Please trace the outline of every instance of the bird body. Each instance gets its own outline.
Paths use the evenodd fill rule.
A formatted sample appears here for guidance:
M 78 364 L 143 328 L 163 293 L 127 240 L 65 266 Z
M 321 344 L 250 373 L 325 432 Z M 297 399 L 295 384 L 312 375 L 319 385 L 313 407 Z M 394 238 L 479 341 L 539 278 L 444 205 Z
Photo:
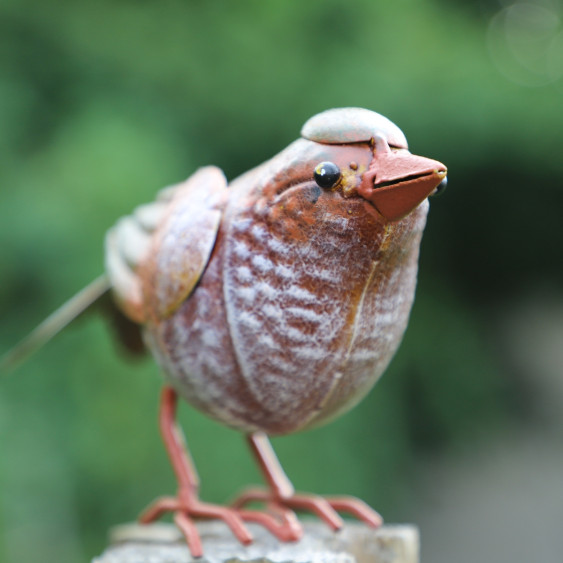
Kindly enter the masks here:
M 326 143 L 346 130 L 345 122 L 338 131 L 323 131 L 323 142 L 301 138 L 268 162 L 234 180 L 229 186 L 218 168 L 203 168 L 185 183 L 166 191 L 167 202 L 157 201 L 162 216 L 131 269 L 137 291 L 126 285 L 122 291 L 125 311 L 133 308 L 144 327 L 145 339 L 170 384 L 185 400 L 220 422 L 246 432 L 263 431 L 269 434 L 285 434 L 324 423 L 357 403 L 382 374 L 396 350 L 405 329 L 414 295 L 419 247 L 428 208 L 426 197 L 398 221 L 389 221 L 358 191 L 378 149 L 372 140 L 379 135 L 385 139 L 381 153 L 390 152 L 388 137 L 397 143 L 392 152 L 407 156 L 406 142 L 397 127 L 385 120 L 377 131 L 368 126 L 359 139 L 344 144 Z M 325 190 L 314 181 L 314 168 L 321 162 L 336 163 L 342 175 L 337 186 Z M 111 278 L 122 249 L 111 240 L 128 237 L 120 223 L 107 239 L 108 269 Z M 122 283 L 120 276 L 113 275 L 113 284 L 119 294 Z M 131 293 L 137 294 L 135 306 L 131 308 Z M 341 119 L 343 110 L 333 110 L 333 115 Z M 370 117 L 379 115 L 359 109 Z
M 221 422 L 244 431 L 262 430 L 270 434 L 283 434 L 315 425 L 354 405 L 381 375 L 399 344 L 413 300 L 419 244 L 426 213 L 427 204 L 399 224 L 383 227 L 360 201 L 346 201 L 344 212 L 332 213 L 320 201 L 322 197 L 341 199 L 340 194 L 322 194 L 314 204 L 315 190 L 306 189 L 290 212 L 296 219 L 273 219 L 283 203 L 271 206 L 258 195 L 259 171 L 251 182 L 248 177 L 234 182 L 208 265 L 192 295 L 170 317 L 147 322 L 146 329 L 147 341 L 171 385 L 190 403 Z
M 202 546 L 192 519 L 200 517 L 224 519 L 243 544 L 252 541 L 243 521 L 259 522 L 284 542 L 298 539 L 302 532 L 292 510 L 311 509 L 335 530 L 343 525 L 337 511 L 349 512 L 375 528 L 383 521 L 377 513 L 357 499 L 342 497 L 330 499 L 296 493 L 277 461 L 265 435 L 282 435 L 322 424 L 355 406 L 382 374 L 401 342 L 414 297 L 420 243 L 428 210 L 427 197 L 446 184 L 446 167 L 439 162 L 411 154 L 401 129 L 377 113 L 357 108 L 342 108 L 317 114 L 304 125 L 301 138 L 270 160 L 228 184 L 222 172 L 216 167 L 202 168 L 183 183 L 162 190 L 155 200 L 118 221 L 106 236 L 106 278 L 98 280 L 43 324 L 7 358 L 12 364 L 42 344 L 53 334 L 110 288 L 120 311 L 143 332 L 144 341 L 161 367 L 167 382 L 162 394 L 160 428 L 178 483 L 178 496 L 159 499 L 140 517 L 146 523 L 171 510 L 195 557 L 202 554 Z M 251 490 L 239 497 L 230 508 L 200 502 L 197 475 L 175 422 L 177 396 L 224 424 L 245 432 L 268 485 L 268 491 Z M 246 504 L 256 501 L 266 503 L 267 512 L 248 510 Z

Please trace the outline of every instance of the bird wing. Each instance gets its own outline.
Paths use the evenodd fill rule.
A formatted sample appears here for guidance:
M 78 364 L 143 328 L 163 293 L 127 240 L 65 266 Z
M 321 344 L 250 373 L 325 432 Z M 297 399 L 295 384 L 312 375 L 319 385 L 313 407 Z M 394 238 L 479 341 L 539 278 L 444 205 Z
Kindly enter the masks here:
M 177 190 L 181 189 L 182 184 L 175 186 L 168 187 L 160 191 L 154 201 L 137 207 L 132 213 L 119 219 L 113 227 L 108 230 L 105 239 L 105 266 L 110 285 L 112 295 L 118 307 L 128 318 L 137 323 L 142 323 L 145 317 L 139 272 L 140 265 L 150 256 L 151 244 L 156 231 L 165 219 L 169 208 Z
M 205 270 L 215 244 L 227 195 L 227 181 L 222 171 L 215 167 L 206 167 L 199 170 L 186 181 L 165 194 L 170 197 L 164 214 L 148 241 L 140 237 L 138 245 L 130 240 L 129 263 L 138 264 L 124 274 L 116 269 L 112 270 L 117 274 L 112 280 L 119 302 L 127 304 L 124 310 L 133 321 L 144 322 L 149 319 L 160 320 L 169 317 L 191 293 Z M 127 264 L 127 257 L 121 259 L 120 267 Z M 112 268 L 112 256 L 108 256 L 108 266 Z
M 132 214 L 121 219 L 106 234 L 106 272 L 56 310 L 26 337 L 0 358 L 0 373 L 11 371 L 39 349 L 77 317 L 95 308 L 110 318 L 120 342 L 132 355 L 144 352 L 139 325 L 145 321 L 148 314 L 162 318 L 172 313 L 179 304 L 188 297 L 200 278 L 208 261 L 216 239 L 228 185 L 222 171 L 215 167 L 206 167 L 199 170 L 184 182 L 161 190 L 153 202 L 136 208 Z

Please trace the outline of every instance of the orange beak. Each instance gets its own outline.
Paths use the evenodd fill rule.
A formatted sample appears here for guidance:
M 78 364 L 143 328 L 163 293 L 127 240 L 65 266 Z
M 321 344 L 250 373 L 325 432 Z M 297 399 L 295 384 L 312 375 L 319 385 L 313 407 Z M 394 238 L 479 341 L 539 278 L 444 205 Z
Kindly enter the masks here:
M 446 177 L 447 169 L 441 162 L 411 154 L 407 150 L 392 151 L 384 137 L 379 135 L 374 138 L 375 147 L 374 156 L 369 168 L 364 174 L 362 182 L 358 189 L 358 193 L 372 204 L 383 217 L 389 221 L 396 221 L 406 216 L 428 197 Z

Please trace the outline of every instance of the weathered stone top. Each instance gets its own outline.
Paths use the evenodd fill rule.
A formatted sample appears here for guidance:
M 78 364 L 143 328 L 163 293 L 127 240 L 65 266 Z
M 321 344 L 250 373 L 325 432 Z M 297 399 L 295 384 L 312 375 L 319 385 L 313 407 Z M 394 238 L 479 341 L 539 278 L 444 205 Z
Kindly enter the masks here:
M 198 523 L 204 549 L 204 557 L 193 560 L 182 536 L 174 525 L 161 523 L 148 525 L 128 524 L 118 526 L 110 531 L 110 545 L 100 557 L 94 559 L 93 563 L 210 563 L 419 563 L 419 536 L 417 527 L 409 525 L 387 525 L 375 531 L 360 523 L 347 523 L 344 529 L 335 534 L 320 522 L 304 522 L 304 539 L 296 543 L 281 543 L 260 526 L 247 524 L 255 539 L 254 543 L 247 547 L 241 546 L 222 522 L 210 521 Z

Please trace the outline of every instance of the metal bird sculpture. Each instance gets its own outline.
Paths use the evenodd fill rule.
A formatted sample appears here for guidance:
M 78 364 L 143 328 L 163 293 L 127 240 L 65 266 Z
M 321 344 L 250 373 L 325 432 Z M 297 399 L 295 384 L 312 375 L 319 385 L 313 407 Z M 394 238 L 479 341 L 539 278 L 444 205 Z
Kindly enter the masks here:
M 349 497 L 327 498 L 295 492 L 274 454 L 266 435 L 283 435 L 323 424 L 355 406 L 380 377 L 400 344 L 414 298 L 419 247 L 428 209 L 427 197 L 445 187 L 446 167 L 439 162 L 410 154 L 403 132 L 387 118 L 363 108 L 330 109 L 311 118 L 303 127 L 300 138 L 275 157 L 228 184 L 219 168 L 203 167 L 183 183 L 162 190 L 154 202 L 140 207 L 109 230 L 106 239 L 106 275 L 41 327 L 11 358 L 37 347 L 83 309 L 110 290 L 121 313 L 142 332 L 143 339 L 163 371 L 166 382 L 161 399 L 160 428 L 178 483 L 177 496 L 158 499 L 140 518 L 146 524 L 171 511 L 194 556 L 203 554 L 194 518 L 216 518 L 225 521 L 242 544 L 253 540 L 244 522 L 259 522 L 282 541 L 298 540 L 302 532 L 293 510 L 311 510 L 335 530 L 343 526 L 338 512 L 347 512 L 377 528 L 382 518 L 362 501 Z M 267 489 L 249 489 L 230 506 L 210 505 L 199 500 L 197 474 L 174 418 L 178 396 L 217 421 L 245 433 L 267 483 Z M 258 500 L 266 505 L 263 511 L 246 509 L 247 504 Z

